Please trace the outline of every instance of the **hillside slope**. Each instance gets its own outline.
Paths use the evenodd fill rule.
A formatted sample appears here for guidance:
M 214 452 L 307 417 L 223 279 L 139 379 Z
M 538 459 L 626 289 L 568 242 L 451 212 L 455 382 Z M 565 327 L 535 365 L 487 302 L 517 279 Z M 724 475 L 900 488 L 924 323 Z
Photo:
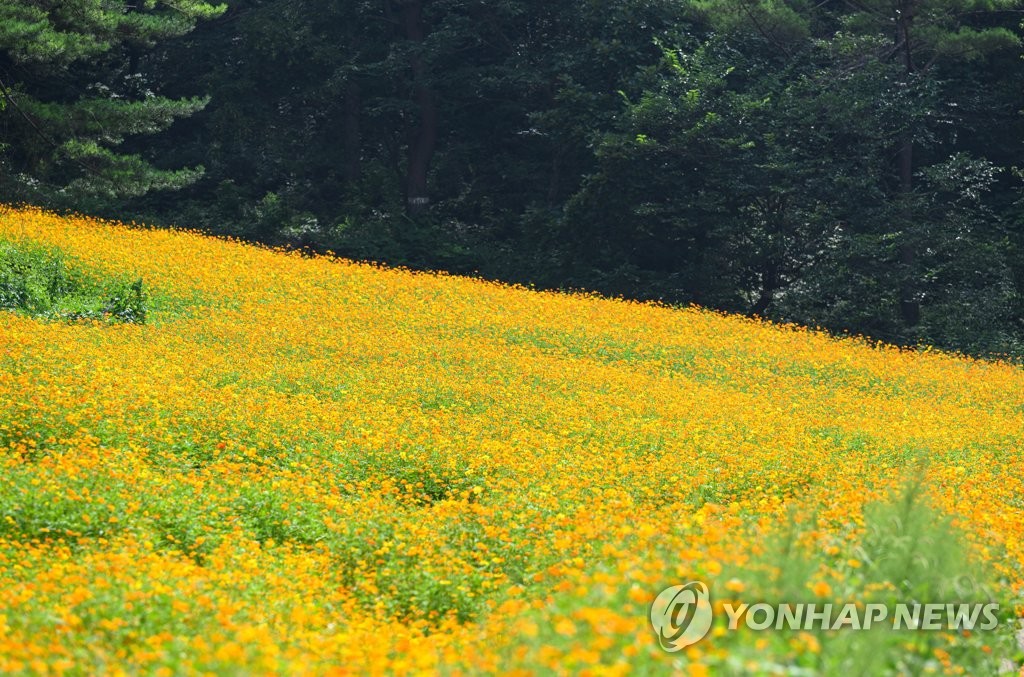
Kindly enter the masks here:
M 873 650 L 890 670 L 949 669 L 1014 658 L 956 633 L 923 633 L 859 649 L 841 632 L 743 634 L 720 631 L 682 653 L 664 653 L 648 626 L 648 607 L 661 588 L 693 579 L 707 581 L 716 595 L 781 595 L 770 561 L 772 538 L 793 529 L 808 569 L 798 583 L 810 597 L 857 600 L 872 589 L 873 555 L 860 548 L 865 507 L 923 476 L 922 515 L 950 515 L 966 534 L 971 561 L 1008 601 L 1020 592 L 1024 538 L 1024 370 L 1007 364 L 884 348 L 702 311 L 524 290 L 473 280 L 286 254 L 183 232 L 138 229 L 24 209 L 0 209 L 0 238 L 54 245 L 87 269 L 142 277 L 155 302 L 147 325 L 45 322 L 5 312 L 0 321 L 0 671 L 285 671 L 468 672 L 511 671 L 773 671 L 784 665 L 831 672 L 858 651 Z

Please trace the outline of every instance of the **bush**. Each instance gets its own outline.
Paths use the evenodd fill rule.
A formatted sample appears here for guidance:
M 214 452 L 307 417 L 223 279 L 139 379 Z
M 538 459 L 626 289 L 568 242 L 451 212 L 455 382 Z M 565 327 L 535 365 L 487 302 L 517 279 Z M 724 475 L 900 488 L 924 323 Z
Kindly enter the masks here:
M 88 274 L 72 265 L 61 251 L 36 245 L 0 240 L 0 308 L 47 319 L 91 320 L 145 324 L 148 299 L 141 279 L 133 281 Z

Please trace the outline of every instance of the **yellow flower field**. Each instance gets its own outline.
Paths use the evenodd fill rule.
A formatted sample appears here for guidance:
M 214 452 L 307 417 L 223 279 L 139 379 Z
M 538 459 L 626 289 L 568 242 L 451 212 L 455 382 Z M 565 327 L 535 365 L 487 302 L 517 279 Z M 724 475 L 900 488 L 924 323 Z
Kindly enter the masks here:
M 0 208 L 0 239 L 56 246 L 84 269 L 142 277 L 154 303 L 147 325 L 53 322 L 2 312 L 0 325 L 0 671 L 32 674 L 475 673 L 654 674 L 831 674 L 856 656 L 874 655 L 889 672 L 977 674 L 979 664 L 1019 670 L 1012 625 L 1024 581 L 1024 370 L 1013 365 L 889 348 L 695 309 L 675 309 L 579 295 L 541 293 L 479 281 L 278 252 L 185 232 L 143 229 L 26 209 Z M 880 636 L 842 632 L 728 632 L 717 616 L 711 636 L 679 653 L 664 652 L 648 624 L 648 607 L 662 588 L 690 580 L 707 581 L 714 599 L 779 595 L 791 585 L 808 597 L 856 601 L 873 590 L 898 590 L 903 581 L 871 581 L 879 556 L 856 544 L 873 533 L 863 507 L 888 502 L 916 477 L 923 481 L 922 515 L 948 515 L 966 538 L 968 569 L 991 582 L 1008 615 L 1002 638 L 952 632 Z M 788 575 L 773 553 L 787 533 L 800 553 Z

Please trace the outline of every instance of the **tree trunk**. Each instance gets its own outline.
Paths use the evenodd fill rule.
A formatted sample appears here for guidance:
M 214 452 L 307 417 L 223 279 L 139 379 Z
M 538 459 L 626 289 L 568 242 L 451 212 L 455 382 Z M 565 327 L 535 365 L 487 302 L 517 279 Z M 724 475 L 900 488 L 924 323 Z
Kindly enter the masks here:
M 420 214 L 428 209 L 430 202 L 428 175 L 438 136 L 439 114 L 435 95 L 428 85 L 426 61 L 421 50 L 426 34 L 423 18 L 423 7 L 425 0 L 412 0 L 402 5 L 401 17 L 406 39 L 417 43 L 411 61 L 411 65 L 415 86 L 415 98 L 420 114 L 419 124 L 410 143 L 406 181 L 406 194 L 407 212 L 411 215 Z
M 351 189 L 353 184 L 361 178 L 361 93 L 358 83 L 354 80 L 354 76 L 351 76 L 345 92 L 344 141 L 345 161 L 345 179 Z
M 362 164 L 361 159 L 362 146 L 361 123 L 362 96 L 357 75 L 353 70 L 348 73 L 344 94 L 343 146 L 345 155 L 344 177 L 349 191 L 353 190 L 355 184 L 361 177 Z M 356 32 L 356 21 L 350 21 L 346 31 L 347 44 L 354 54 L 358 53 L 360 46 L 360 39 Z
M 902 239 L 899 249 L 899 264 L 901 269 L 900 282 L 900 313 L 902 321 L 909 327 L 916 327 L 920 322 L 920 304 L 916 296 L 915 280 L 916 247 L 908 232 L 913 216 L 909 211 L 909 201 L 913 186 L 913 141 L 909 138 L 904 138 L 899 149 L 899 163 L 901 196 L 906 201 Z
M 763 317 L 766 312 L 773 302 L 778 281 L 774 266 L 770 266 L 762 274 L 762 283 L 759 297 L 751 309 L 750 314 L 761 317 Z
M 916 247 L 909 233 L 914 216 L 910 211 L 910 200 L 913 189 L 913 140 L 909 131 L 900 140 L 898 159 L 901 197 L 904 201 L 904 219 L 902 239 L 899 249 L 900 285 L 899 294 L 899 308 L 901 319 L 907 327 L 916 327 L 920 322 L 920 304 L 917 299 L 915 279 Z M 917 0 L 906 0 L 898 4 L 896 45 L 901 47 L 904 71 L 909 78 L 915 71 L 910 27 L 916 12 Z

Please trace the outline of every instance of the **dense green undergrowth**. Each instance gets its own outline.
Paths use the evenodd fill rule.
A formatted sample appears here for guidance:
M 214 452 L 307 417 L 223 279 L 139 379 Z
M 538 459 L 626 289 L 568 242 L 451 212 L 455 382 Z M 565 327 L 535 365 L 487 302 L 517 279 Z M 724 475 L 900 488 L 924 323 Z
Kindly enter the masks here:
M 146 322 L 149 299 L 141 279 L 102 276 L 83 269 L 57 249 L 31 244 L 0 240 L 0 309 L 14 311 L 36 317 L 59 320 L 86 320 L 142 324 Z

